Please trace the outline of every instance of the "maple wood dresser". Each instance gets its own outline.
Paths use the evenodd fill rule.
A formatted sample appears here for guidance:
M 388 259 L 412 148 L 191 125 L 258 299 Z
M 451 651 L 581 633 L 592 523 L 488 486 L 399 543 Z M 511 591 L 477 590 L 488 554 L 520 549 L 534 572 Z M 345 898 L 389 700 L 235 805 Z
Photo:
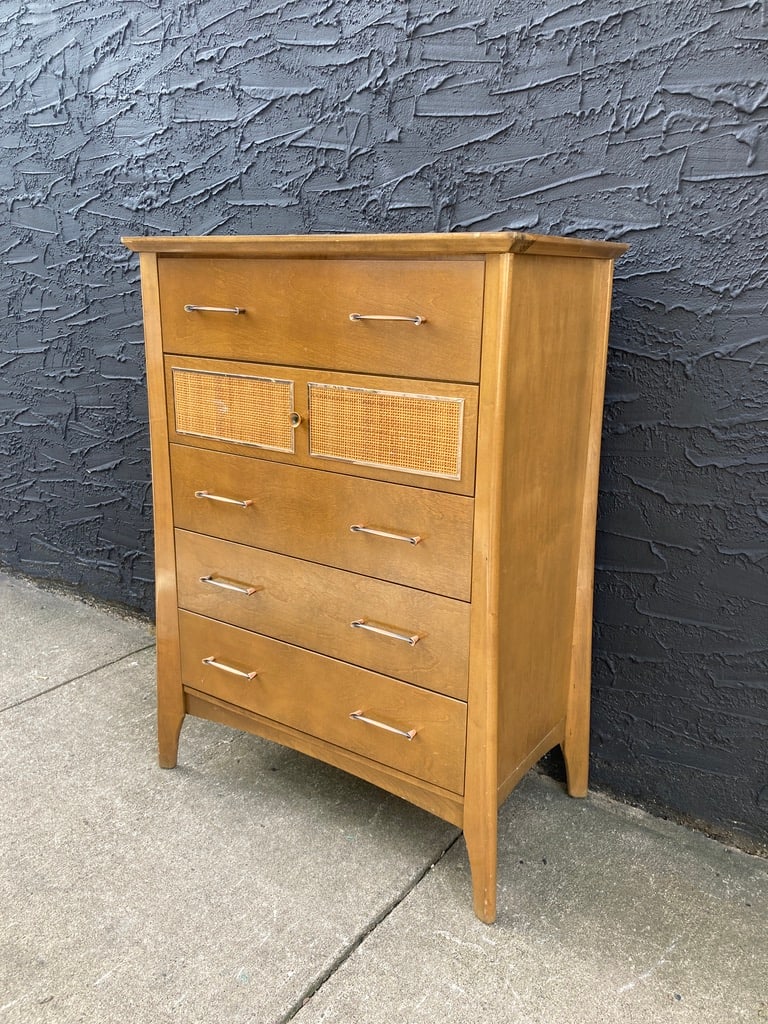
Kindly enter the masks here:
M 486 922 L 495 918 L 497 808 L 525 772 L 555 744 L 563 748 L 570 794 L 587 793 L 592 583 L 598 466 L 613 261 L 626 245 L 505 232 L 454 234 L 126 238 L 125 245 L 141 254 L 155 510 L 160 764 L 175 766 L 182 719 L 189 713 L 267 737 L 347 770 L 463 828 L 472 870 L 475 912 Z

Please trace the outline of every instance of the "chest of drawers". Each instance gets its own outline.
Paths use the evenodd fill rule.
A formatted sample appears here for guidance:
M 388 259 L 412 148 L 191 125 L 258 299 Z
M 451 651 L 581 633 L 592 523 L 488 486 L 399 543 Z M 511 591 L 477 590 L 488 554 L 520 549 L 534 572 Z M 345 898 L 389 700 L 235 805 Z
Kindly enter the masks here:
M 613 262 L 625 245 L 504 232 L 454 235 L 299 236 L 124 239 L 141 258 L 155 514 L 160 764 L 174 767 L 183 717 L 193 714 L 280 742 L 356 774 L 463 828 L 470 859 L 475 911 L 485 922 L 495 919 L 497 809 L 525 772 L 553 746 L 562 746 L 571 795 L 587 793 L 592 573 L 600 433 Z

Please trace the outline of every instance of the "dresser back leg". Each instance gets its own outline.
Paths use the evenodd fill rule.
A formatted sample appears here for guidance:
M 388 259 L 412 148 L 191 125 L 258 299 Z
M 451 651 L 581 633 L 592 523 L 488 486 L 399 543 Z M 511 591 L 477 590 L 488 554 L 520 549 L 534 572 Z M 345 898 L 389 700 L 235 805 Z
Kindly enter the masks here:
M 588 590 L 584 588 L 577 600 L 577 610 L 572 651 L 571 672 L 564 735 L 561 745 L 566 769 L 567 791 L 571 797 L 586 797 L 588 788 L 590 730 L 591 646 L 592 586 Z
M 574 734 L 570 735 L 561 745 L 565 764 L 567 792 L 571 797 L 582 798 L 587 796 L 588 788 L 589 754 L 589 737 L 588 730 L 585 730 L 581 736 Z
M 176 768 L 180 733 L 185 715 L 183 707 L 174 706 L 170 708 L 158 707 L 158 759 L 160 768 Z

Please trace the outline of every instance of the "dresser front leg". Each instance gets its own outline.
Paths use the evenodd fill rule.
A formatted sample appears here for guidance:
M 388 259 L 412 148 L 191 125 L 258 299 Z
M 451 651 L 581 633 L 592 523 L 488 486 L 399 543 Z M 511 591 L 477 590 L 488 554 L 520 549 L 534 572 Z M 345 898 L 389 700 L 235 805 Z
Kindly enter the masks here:
M 464 835 L 468 853 L 473 891 L 473 905 L 476 916 L 485 923 L 492 924 L 496 918 L 497 862 L 497 813 L 495 807 L 493 813 L 483 817 L 475 822 L 465 819 L 464 828 Z

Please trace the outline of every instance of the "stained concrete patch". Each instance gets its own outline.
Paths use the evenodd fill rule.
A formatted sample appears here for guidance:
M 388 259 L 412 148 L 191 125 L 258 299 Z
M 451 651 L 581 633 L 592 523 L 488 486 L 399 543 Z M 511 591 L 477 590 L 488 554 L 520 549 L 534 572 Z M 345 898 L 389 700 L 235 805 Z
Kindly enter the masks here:
M 189 719 L 183 731 L 179 768 L 165 772 L 154 765 L 154 654 L 144 651 L 0 715 L 0 805 L 3 809 L 0 857 L 0 1020 L 5 1024 L 137 1024 L 268 1023 L 284 1018 L 377 916 L 384 912 L 457 835 L 454 828 L 345 774 L 277 746 L 211 724 Z
M 0 709 L 41 692 L 86 672 L 153 644 L 153 637 L 148 624 L 75 599 L 68 595 L 41 588 L 25 580 L 0 573 Z
M 464 842 L 456 845 L 295 1017 L 296 1024 L 390 1024 L 394 1021 L 451 1024 L 656 1024 L 727 1024 L 768 1020 L 768 864 L 686 830 L 594 796 L 586 801 L 571 801 L 553 781 L 530 774 L 506 804 L 501 814 L 499 916 L 496 926 L 483 926 L 472 915 L 468 897 L 469 879 Z

